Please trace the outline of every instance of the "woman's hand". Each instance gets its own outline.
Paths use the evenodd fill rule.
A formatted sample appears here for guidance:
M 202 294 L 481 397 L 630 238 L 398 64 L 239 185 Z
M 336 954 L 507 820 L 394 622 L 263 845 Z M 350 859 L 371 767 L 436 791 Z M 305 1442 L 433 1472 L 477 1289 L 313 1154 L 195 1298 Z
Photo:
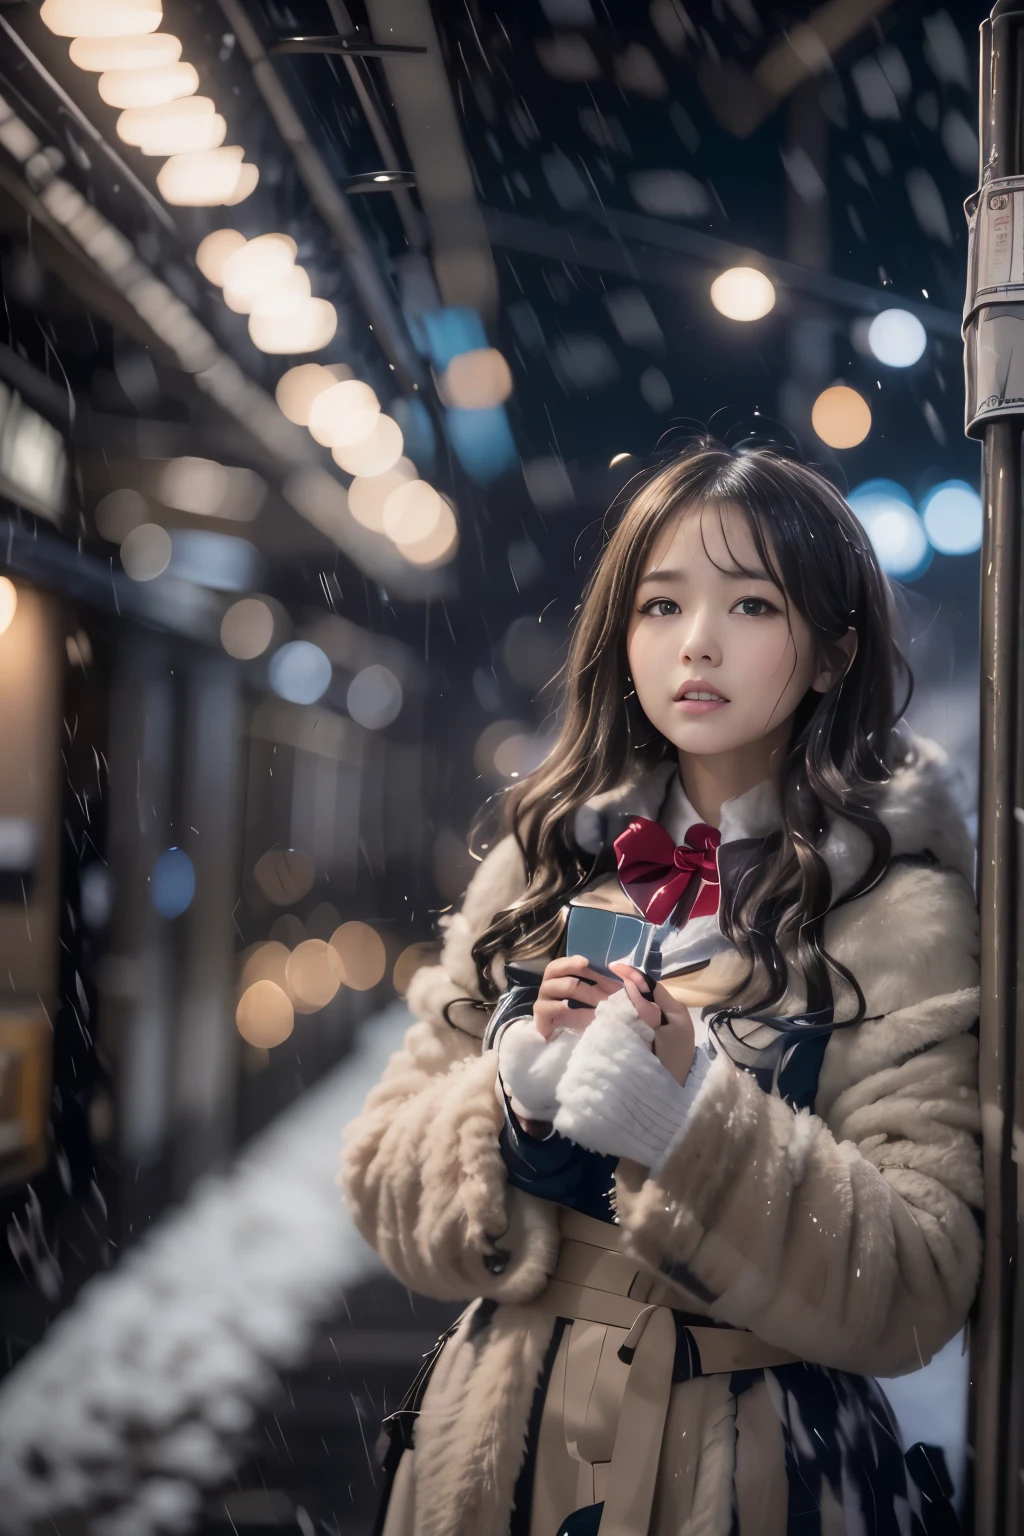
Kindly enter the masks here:
M 653 1050 L 659 1059 L 680 1085 L 685 1082 L 693 1062 L 696 1046 L 694 1029 L 689 1009 L 675 1000 L 665 988 L 658 984 L 652 994 L 646 977 L 636 968 L 623 961 L 611 962 L 609 968 L 621 977 L 627 994 L 639 1018 L 655 1031 Z
M 548 1040 L 556 1028 L 562 1026 L 581 1032 L 592 1021 L 597 1004 L 620 989 L 620 984 L 591 968 L 585 955 L 556 957 L 547 964 L 533 1009 L 533 1016 L 538 1032 Z M 569 999 L 586 1004 L 586 1008 L 569 1008 Z

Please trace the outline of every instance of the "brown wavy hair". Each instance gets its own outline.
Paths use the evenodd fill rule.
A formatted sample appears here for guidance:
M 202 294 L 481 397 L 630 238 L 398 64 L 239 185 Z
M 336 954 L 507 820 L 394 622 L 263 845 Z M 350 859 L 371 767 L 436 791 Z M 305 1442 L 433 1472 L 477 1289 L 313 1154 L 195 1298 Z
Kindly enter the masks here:
M 820 473 L 767 447 L 732 449 L 705 435 L 633 492 L 599 559 L 577 610 L 567 659 L 559 677 L 561 723 L 555 746 L 541 766 L 503 794 L 501 828 L 517 837 L 529 880 L 523 898 L 495 915 L 472 949 L 484 997 L 497 997 L 490 964 L 498 954 L 509 960 L 548 953 L 565 926 L 565 903 L 595 874 L 598 861 L 575 840 L 575 814 L 587 801 L 675 755 L 676 749 L 645 717 L 628 680 L 626 633 L 638 583 L 661 531 L 679 513 L 731 504 L 742 511 L 765 569 L 809 626 L 816 642 L 817 666 L 840 670 L 826 693 L 809 690 L 794 712 L 790 746 L 781 766 L 782 837 L 735 890 L 721 928 L 748 962 L 746 974 L 722 1006 L 747 993 L 742 1015 L 768 1010 L 786 993 L 789 971 L 779 940 L 795 934 L 795 962 L 806 984 L 809 1009 L 832 997 L 830 970 L 843 976 L 856 993 L 858 1023 L 866 1005 L 856 978 L 823 950 L 823 920 L 833 902 L 831 876 L 819 848 L 828 830 L 827 813 L 840 814 L 863 829 L 873 846 L 869 869 L 842 901 L 861 895 L 883 876 L 891 855 L 891 838 L 873 808 L 881 787 L 910 751 L 895 729 L 914 692 L 911 671 L 893 637 L 892 595 L 866 534 L 839 491 Z M 859 642 L 850 666 L 837 643 L 853 625 Z M 898 674 L 906 680 L 906 694 L 898 710 L 894 699 Z

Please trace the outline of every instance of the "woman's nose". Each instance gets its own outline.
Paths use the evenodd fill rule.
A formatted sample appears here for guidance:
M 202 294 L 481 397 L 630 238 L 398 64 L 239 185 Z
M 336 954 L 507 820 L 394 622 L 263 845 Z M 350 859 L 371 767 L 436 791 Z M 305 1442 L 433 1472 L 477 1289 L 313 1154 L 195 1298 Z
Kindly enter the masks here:
M 707 615 L 697 613 L 688 626 L 680 646 L 680 660 L 689 663 L 699 659 L 715 663 L 720 660 L 720 647 L 712 631 Z

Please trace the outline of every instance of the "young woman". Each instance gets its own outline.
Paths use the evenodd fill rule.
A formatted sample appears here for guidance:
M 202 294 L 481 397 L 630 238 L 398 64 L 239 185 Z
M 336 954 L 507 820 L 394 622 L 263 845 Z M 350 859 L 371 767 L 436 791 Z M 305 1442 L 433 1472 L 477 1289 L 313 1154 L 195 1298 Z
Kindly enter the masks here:
M 865 535 L 843 499 L 822 476 L 767 449 L 733 452 L 704 439 L 637 491 L 607 543 L 579 610 L 565 673 L 561 734 L 545 764 L 505 795 L 507 833 L 482 862 L 446 932 L 441 964 L 418 972 L 408 996 L 418 1020 L 347 1135 L 341 1179 L 359 1228 L 405 1285 L 436 1298 L 470 1301 L 391 1424 L 390 1486 L 379 1528 L 388 1536 L 901 1536 L 956 1531 L 944 1468 L 921 1445 L 904 1454 L 891 1410 L 873 1379 L 921 1367 L 965 1323 L 979 1273 L 978 941 L 971 838 L 955 806 L 941 749 L 897 726 L 896 675 L 910 676 L 892 638 L 890 594 Z

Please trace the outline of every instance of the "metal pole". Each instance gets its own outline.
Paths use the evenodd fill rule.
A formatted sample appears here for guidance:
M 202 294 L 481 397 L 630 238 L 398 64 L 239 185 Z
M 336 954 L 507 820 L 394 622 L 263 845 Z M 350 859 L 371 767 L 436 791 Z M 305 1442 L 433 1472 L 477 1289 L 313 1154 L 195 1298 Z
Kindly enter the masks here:
M 1024 705 L 1021 695 L 1022 504 L 1021 443 L 1024 420 L 1024 389 L 1014 377 L 1012 336 L 1024 315 L 1024 283 L 1018 283 L 1012 253 L 1024 252 L 1021 94 L 1024 15 L 1017 0 L 999 0 L 981 29 L 979 129 L 980 149 L 979 191 L 966 204 L 971 232 L 964 325 L 967 433 L 982 440 L 984 520 L 982 556 L 979 834 L 978 889 L 981 924 L 980 1084 L 985 1205 L 983 1267 L 972 1340 L 970 1425 L 975 1536 L 1003 1536 L 1018 1529 L 1020 1506 L 1017 1470 L 1023 1384 L 1012 1369 L 1024 1291 L 1015 1296 L 1020 1213 L 1013 1156 L 1024 1093 L 1017 1081 L 1022 942 L 1020 860 L 1024 837 L 1014 807 L 1024 806 Z

